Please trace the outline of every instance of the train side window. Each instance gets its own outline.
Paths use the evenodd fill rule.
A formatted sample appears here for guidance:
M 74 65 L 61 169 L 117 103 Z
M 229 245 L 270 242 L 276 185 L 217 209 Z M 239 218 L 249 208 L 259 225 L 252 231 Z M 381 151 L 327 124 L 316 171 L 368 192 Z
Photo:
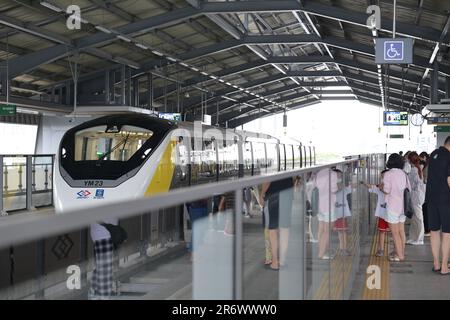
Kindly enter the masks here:
M 247 142 L 244 143 L 243 148 L 244 146 L 243 154 L 244 164 L 243 162 L 244 168 L 244 175 L 251 175 L 252 173 L 252 163 L 253 165 L 252 156 L 252 143 L 247 141 Z
M 306 168 L 307 164 L 307 157 L 306 146 L 303 146 L 302 151 L 303 151 L 303 155 L 304 165 Z
M 238 146 L 237 142 L 233 141 L 224 141 L 223 143 L 219 143 L 219 148 L 218 152 L 219 160 L 219 177 L 224 178 L 233 176 L 237 176 L 239 172 L 239 159 Z
M 215 146 L 214 141 L 210 140 L 204 140 L 202 146 L 200 171 L 199 169 L 200 176 L 205 177 L 211 178 L 216 176 L 216 150 Z
M 279 145 L 280 161 L 280 171 L 285 171 L 287 168 L 287 145 L 283 144 L 281 144 Z
M 299 157 L 298 161 L 295 162 L 298 163 L 299 167 L 301 168 L 303 167 L 302 156 L 302 149 L 301 144 L 300 146 L 296 146 L 297 152 Z
M 294 157 L 293 146 L 289 144 L 285 146 L 286 150 L 286 169 L 289 170 L 294 169 Z
M 185 180 L 187 179 L 188 173 L 189 153 L 188 145 L 186 145 L 186 140 L 184 137 L 180 136 L 178 139 L 176 146 L 176 163 L 179 168 L 181 172 L 180 180 L 184 181 Z
M 267 158 L 267 173 L 276 172 L 279 170 L 279 158 L 278 145 L 274 143 L 268 143 L 266 144 Z
M 258 174 L 266 171 L 266 159 L 265 144 L 261 142 L 254 142 L 252 143 L 253 147 L 254 168 L 254 174 Z

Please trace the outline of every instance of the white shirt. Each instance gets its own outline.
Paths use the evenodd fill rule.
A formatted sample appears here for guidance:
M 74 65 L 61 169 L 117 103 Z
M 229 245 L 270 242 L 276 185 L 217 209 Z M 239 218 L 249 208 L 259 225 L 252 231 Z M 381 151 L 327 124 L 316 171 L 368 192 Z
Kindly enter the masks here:
M 373 187 L 368 189 L 368 191 L 377 195 L 377 204 L 375 214 L 375 216 L 384 219 L 386 219 L 386 207 L 385 194 L 377 187 Z
M 420 206 L 424 204 L 425 198 L 426 185 L 420 177 L 418 173 L 418 169 L 416 167 L 412 167 L 411 171 L 408 175 L 410 181 L 411 187 L 411 199 L 414 205 L 418 205 Z
M 95 223 L 90 225 L 90 232 L 92 240 L 94 241 L 98 241 L 103 239 L 107 239 L 111 238 L 111 236 L 108 230 L 100 224 Z M 104 221 L 104 223 L 116 225 L 118 225 L 118 219 L 113 218 L 115 219 L 108 219 Z
M 408 174 L 410 173 L 412 168 L 411 165 L 408 160 L 406 160 L 404 166 L 403 171 Z

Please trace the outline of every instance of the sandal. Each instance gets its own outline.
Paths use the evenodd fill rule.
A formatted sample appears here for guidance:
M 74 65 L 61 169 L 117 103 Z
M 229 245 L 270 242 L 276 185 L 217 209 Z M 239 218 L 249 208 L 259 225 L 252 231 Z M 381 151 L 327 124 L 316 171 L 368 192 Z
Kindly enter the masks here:
M 389 261 L 394 262 L 401 262 L 402 260 L 401 261 L 399 257 L 395 255 L 396 256 L 389 256 Z
M 379 257 L 383 257 L 384 255 L 384 250 L 377 250 L 377 253 L 376 251 L 375 256 Z

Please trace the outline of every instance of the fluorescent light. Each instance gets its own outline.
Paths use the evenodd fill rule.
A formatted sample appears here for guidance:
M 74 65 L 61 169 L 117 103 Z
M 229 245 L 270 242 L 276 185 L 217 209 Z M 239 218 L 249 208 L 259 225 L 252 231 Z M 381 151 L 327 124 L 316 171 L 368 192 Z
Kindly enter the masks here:
M 154 50 L 152 52 L 156 55 L 160 56 L 164 56 L 164 54 L 158 51 Z
M 177 62 L 177 60 L 175 58 L 171 57 L 167 57 L 167 59 L 173 62 Z
M 194 67 L 190 68 L 194 71 L 199 72 L 200 70 L 198 68 Z
M 186 63 L 182 62 L 179 64 L 185 67 L 189 67 Z
M 222 79 L 219 79 L 219 82 L 224 83 L 226 82 Z
M 110 34 L 111 34 L 111 31 L 108 29 L 99 25 L 94 27 L 96 28 L 96 29 L 105 33 Z
M 127 42 L 131 42 L 131 39 L 130 39 L 126 37 L 121 35 L 120 35 L 115 36 L 119 39 L 120 39 Z
M 142 49 L 146 50 L 149 48 L 143 44 L 139 43 L 135 43 L 136 46 Z
M 209 75 L 205 72 L 201 72 L 202 75 L 208 76 Z
M 239 87 L 235 85 L 233 85 L 233 88 L 238 89 L 239 89 Z
M 213 76 L 215 75 L 210 75 L 210 78 L 217 80 L 219 78 L 215 76 Z
M 227 85 L 232 86 L 232 84 L 230 82 L 226 82 Z
M 63 10 L 57 6 L 47 1 L 41 1 L 40 4 L 45 7 L 47 7 L 47 8 L 56 12 L 62 12 Z

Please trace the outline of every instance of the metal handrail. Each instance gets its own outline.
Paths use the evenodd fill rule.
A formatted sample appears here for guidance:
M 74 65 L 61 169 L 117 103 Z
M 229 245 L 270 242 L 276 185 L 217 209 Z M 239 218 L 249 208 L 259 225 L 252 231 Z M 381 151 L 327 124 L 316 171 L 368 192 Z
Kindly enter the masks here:
M 32 215 L 12 217 L 6 219 L 0 223 L 0 248 L 13 244 L 21 243 L 67 232 L 82 228 L 92 223 L 112 218 L 127 218 L 147 212 L 167 208 L 197 200 L 211 197 L 215 195 L 235 191 L 237 196 L 241 192 L 243 188 L 259 185 L 265 182 L 271 182 L 287 178 L 295 177 L 309 172 L 355 162 L 355 160 L 350 160 L 330 164 L 310 167 L 266 175 L 244 178 L 238 180 L 206 184 L 187 188 L 179 189 L 163 194 L 150 197 L 85 209 L 81 211 L 71 211 L 64 214 L 54 215 Z

